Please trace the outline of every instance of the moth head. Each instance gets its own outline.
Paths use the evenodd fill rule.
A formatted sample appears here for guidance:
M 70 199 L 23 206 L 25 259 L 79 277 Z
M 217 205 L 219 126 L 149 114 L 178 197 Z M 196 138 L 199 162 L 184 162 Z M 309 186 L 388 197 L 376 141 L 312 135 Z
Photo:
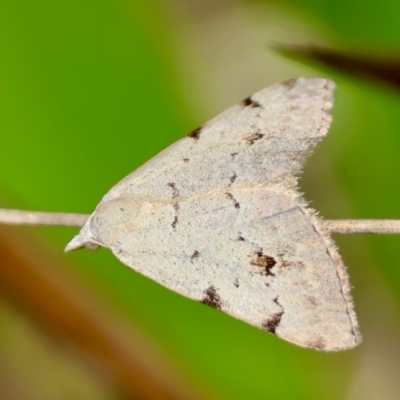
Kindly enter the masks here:
M 100 243 L 91 239 L 90 224 L 89 224 L 91 216 L 81 230 L 79 234 L 74 237 L 67 245 L 65 249 L 65 252 L 76 250 L 82 248 L 86 248 L 90 250 L 96 250 L 100 247 Z
M 128 225 L 134 225 L 138 215 L 143 211 L 143 203 L 132 198 L 117 198 L 114 200 L 100 203 L 93 214 L 88 219 L 78 235 L 74 237 L 65 249 L 66 252 L 82 248 L 86 248 L 90 250 L 97 250 L 100 246 L 109 247 L 109 244 L 114 241 L 114 235 Z

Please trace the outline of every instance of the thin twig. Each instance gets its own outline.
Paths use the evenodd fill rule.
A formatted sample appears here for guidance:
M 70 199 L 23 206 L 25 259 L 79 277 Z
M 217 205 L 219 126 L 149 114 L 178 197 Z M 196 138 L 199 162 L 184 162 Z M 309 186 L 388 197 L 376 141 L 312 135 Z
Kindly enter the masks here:
M 342 220 L 324 220 L 323 223 L 325 228 L 332 234 L 400 234 L 400 220 L 390 219 L 365 219 L 349 220 L 346 219 Z
M 69 226 L 70 227 L 82 227 L 88 218 L 89 214 L 58 213 L 26 211 L 5 209 L 0 209 L 0 224 L 27 225 Z M 375 219 L 359 220 L 342 219 L 344 220 L 322 220 L 324 228 L 334 234 L 400 234 L 400 220 L 385 219 L 381 220 Z
M 26 211 L 5 209 L 0 209 L 0 224 L 25 225 L 36 225 L 59 226 L 82 227 L 90 215 L 85 214 L 59 213 Z

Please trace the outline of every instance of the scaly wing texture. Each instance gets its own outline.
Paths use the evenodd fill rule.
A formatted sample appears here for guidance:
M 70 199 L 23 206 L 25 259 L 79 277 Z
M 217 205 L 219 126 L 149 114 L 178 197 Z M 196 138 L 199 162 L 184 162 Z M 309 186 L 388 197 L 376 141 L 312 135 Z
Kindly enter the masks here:
M 321 138 L 327 134 L 331 119 L 327 113 L 332 106 L 333 82 L 322 79 L 297 79 L 264 89 L 223 113 L 164 151 L 116 185 L 103 199 L 78 236 L 69 244 L 68 249 L 97 245 L 108 247 L 125 264 L 171 289 L 222 311 L 301 346 L 329 351 L 354 347 L 360 340 L 345 268 L 335 246 L 312 210 L 308 208 L 295 188 L 296 177 L 307 156 Z

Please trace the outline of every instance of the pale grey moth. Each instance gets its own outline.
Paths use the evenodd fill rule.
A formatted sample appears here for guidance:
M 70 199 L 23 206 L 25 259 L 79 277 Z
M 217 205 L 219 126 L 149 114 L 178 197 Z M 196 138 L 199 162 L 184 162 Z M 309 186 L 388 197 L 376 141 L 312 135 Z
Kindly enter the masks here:
M 108 247 L 119 260 L 136 271 L 183 295 L 220 310 L 299 346 L 328 351 L 342 350 L 354 347 L 361 341 L 345 266 L 328 232 L 324 231 L 320 219 L 296 190 L 297 176 L 307 156 L 327 133 L 331 122 L 334 84 L 331 80 L 299 78 L 269 87 L 243 100 L 168 148 L 121 181 L 105 195 L 78 235 L 68 245 L 66 249 Z

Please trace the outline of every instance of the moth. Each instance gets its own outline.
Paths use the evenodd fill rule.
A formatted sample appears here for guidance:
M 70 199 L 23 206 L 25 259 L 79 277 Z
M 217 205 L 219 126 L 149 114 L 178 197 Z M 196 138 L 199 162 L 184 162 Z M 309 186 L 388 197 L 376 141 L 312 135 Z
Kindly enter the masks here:
M 335 245 L 315 211 L 309 207 L 297 189 L 297 177 L 306 159 L 320 140 L 326 136 L 332 119 L 330 113 L 333 103 L 334 82 L 326 79 L 299 78 L 271 86 L 256 93 L 227 110 L 166 149 L 113 187 L 103 198 L 80 232 L 66 247 L 67 251 L 84 247 L 95 249 L 101 246 L 109 248 L 120 261 L 136 271 L 185 296 L 215 308 L 297 345 L 318 350 L 334 351 L 352 348 L 361 342 L 346 269 Z

